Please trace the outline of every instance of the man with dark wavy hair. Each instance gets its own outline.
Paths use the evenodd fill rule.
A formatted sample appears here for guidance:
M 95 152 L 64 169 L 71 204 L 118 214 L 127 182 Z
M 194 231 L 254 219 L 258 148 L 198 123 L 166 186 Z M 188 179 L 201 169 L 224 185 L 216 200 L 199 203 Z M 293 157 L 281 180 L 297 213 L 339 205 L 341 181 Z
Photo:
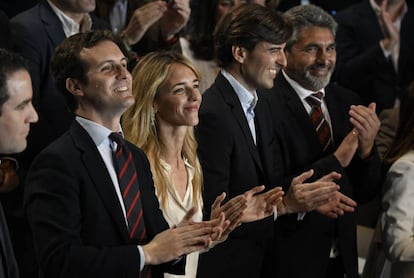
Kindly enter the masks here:
M 132 78 L 127 68 L 127 52 L 122 41 L 109 31 L 92 31 L 71 36 L 58 46 L 52 59 L 51 71 L 70 109 L 77 116 L 68 131 L 41 152 L 34 161 L 28 173 L 24 202 L 25 209 L 33 235 L 35 251 L 42 277 L 52 278 L 57 277 L 99 278 L 125 277 L 162 278 L 164 271 L 182 275 L 186 263 L 182 256 L 194 251 L 200 251 L 210 244 L 212 230 L 225 221 L 194 223 L 190 221 L 195 210 L 191 209 L 178 225 L 170 228 L 162 215 L 155 192 L 149 162 L 143 151 L 123 139 L 120 121 L 122 115 L 135 101 L 132 91 Z
M 200 122 L 196 129 L 199 155 L 204 175 L 204 205 L 208 210 L 217 195 L 225 191 L 228 199 L 259 185 L 265 185 L 267 189 L 273 189 L 279 184 L 278 176 L 284 170 L 279 167 L 281 157 L 276 155 L 270 108 L 258 89 L 271 88 L 278 73 L 286 64 L 286 58 L 283 49 L 291 34 L 291 27 L 280 14 L 257 4 L 246 4 L 238 7 L 224 17 L 218 26 L 215 34 L 216 56 L 221 70 L 214 83 L 204 94 L 199 114 Z M 234 230 L 227 240 L 208 252 L 200 256 L 198 277 L 236 277 L 241 278 L 274 277 L 275 267 L 273 261 L 273 224 L 275 216 L 273 208 L 269 208 L 259 221 L 242 225 Z M 303 182 L 312 175 L 312 170 L 299 176 L 293 183 L 292 188 L 278 205 L 278 215 L 294 212 L 311 210 L 328 201 L 329 196 L 338 189 L 335 184 L 326 180 L 304 185 Z M 299 200 L 296 192 L 301 192 L 303 198 Z

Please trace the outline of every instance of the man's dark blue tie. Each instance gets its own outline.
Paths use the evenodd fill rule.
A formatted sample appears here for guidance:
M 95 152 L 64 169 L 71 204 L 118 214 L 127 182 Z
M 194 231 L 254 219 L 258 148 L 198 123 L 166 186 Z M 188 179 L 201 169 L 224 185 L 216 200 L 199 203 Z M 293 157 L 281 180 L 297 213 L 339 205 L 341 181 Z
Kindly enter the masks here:
M 132 154 L 125 142 L 121 134 L 113 131 L 109 136 L 110 139 L 117 144 L 117 148 L 112 154 L 120 188 L 122 195 L 126 213 L 126 217 L 128 222 L 128 227 L 130 238 L 133 239 L 138 240 L 138 244 L 146 243 L 146 230 L 143 215 L 143 211 L 141 197 L 141 193 L 139 187 L 136 168 L 133 161 Z M 151 270 L 147 265 L 141 273 L 139 277 L 151 278 Z

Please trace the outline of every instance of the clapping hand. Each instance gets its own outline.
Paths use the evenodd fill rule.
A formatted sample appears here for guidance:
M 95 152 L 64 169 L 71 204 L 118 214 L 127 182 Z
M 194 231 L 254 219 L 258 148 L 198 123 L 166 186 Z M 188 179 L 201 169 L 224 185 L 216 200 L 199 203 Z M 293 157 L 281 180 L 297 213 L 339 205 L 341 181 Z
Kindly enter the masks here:
M 309 170 L 294 178 L 292 181 L 288 191 L 282 202 L 278 207 L 278 212 L 280 215 L 290 213 L 294 213 L 311 211 L 322 205 L 326 204 L 333 193 L 339 189 L 339 186 L 333 181 L 341 177 L 340 173 L 332 172 L 318 180 L 311 183 L 303 183 L 313 175 L 314 171 L 313 170 Z

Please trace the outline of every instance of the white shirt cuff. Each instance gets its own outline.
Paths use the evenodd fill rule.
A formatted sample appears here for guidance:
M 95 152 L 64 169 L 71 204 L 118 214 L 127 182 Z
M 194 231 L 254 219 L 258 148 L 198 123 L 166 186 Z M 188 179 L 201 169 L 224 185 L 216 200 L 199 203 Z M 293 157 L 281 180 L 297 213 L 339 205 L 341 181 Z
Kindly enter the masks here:
M 145 265 L 145 256 L 141 245 L 140 247 L 138 244 L 137 248 L 140 254 L 140 271 L 142 271 Z

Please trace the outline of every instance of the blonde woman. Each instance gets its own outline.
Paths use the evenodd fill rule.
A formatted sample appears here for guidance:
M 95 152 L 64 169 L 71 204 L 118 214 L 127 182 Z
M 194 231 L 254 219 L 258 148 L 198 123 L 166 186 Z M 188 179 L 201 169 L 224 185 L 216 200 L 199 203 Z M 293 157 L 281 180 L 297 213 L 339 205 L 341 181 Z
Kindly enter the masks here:
M 170 226 L 176 225 L 189 209 L 196 206 L 197 212 L 192 220 L 201 222 L 203 205 L 202 198 L 202 171 L 197 155 L 197 143 L 192 129 L 198 122 L 198 111 L 201 101 L 201 95 L 199 89 L 199 76 L 194 67 L 180 53 L 166 52 L 155 52 L 147 55 L 140 61 L 133 72 L 133 92 L 135 96 L 135 104 L 123 116 L 123 129 L 126 138 L 144 150 L 149 158 L 157 195 L 165 218 Z M 228 234 L 242 221 L 252 221 L 262 218 L 271 214 L 283 195 L 280 187 L 261 194 L 256 194 L 265 187 L 259 186 L 241 195 L 234 198 L 221 207 L 220 204 L 226 196 L 221 194 L 213 205 L 211 218 L 216 218 L 221 211 L 225 212 L 229 226 L 223 233 L 219 241 L 225 240 Z M 187 256 L 186 275 L 181 277 L 196 277 L 198 261 L 198 253 L 193 253 Z M 176 277 L 169 273 L 163 277 Z

